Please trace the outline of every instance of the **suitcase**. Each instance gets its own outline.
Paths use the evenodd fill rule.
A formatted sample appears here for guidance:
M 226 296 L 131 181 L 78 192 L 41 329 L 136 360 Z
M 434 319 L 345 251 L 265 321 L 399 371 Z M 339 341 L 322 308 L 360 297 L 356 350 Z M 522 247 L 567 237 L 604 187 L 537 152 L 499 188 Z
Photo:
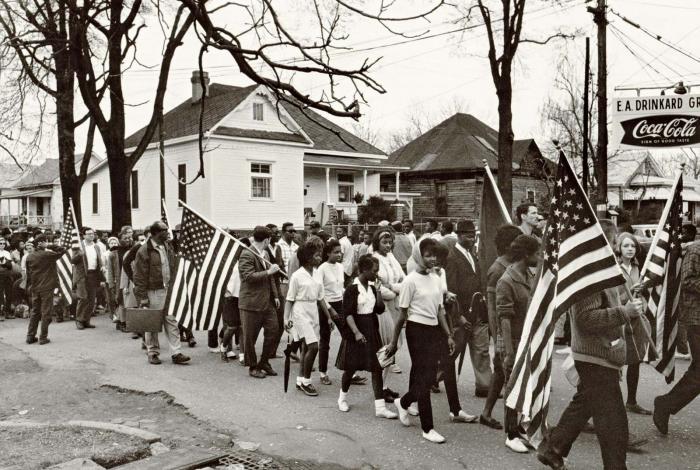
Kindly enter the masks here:
M 165 314 L 163 309 L 126 308 L 126 323 L 128 331 L 138 333 L 157 333 L 162 331 L 163 327 L 163 322 Z

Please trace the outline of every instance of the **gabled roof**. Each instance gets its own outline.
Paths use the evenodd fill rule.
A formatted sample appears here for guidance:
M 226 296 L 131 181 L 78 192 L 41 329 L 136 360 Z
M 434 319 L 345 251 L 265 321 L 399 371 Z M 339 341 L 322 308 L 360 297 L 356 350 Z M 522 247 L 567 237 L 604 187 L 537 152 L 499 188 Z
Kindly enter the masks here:
M 310 109 L 301 110 L 288 102 L 281 104 L 292 118 L 311 139 L 314 143 L 313 149 L 317 151 L 360 153 L 384 156 L 385 153 Z M 210 87 L 205 109 L 203 127 L 205 131 L 211 130 L 248 97 L 259 85 L 242 87 L 213 83 Z M 163 115 L 163 128 L 166 140 L 195 136 L 199 133 L 199 103 L 188 99 Z M 283 132 L 268 132 L 234 128 L 215 128 L 214 134 L 238 137 L 269 139 L 303 143 L 307 141 L 302 136 L 290 130 L 288 134 Z M 125 139 L 125 149 L 136 147 L 145 133 L 145 127 Z M 156 132 L 149 143 L 158 142 L 160 133 Z
M 15 163 L 9 162 L 0 162 L 0 190 L 13 187 L 19 180 L 23 172 Z M 28 168 L 34 167 L 29 165 Z
M 434 127 L 425 133 L 396 151 L 389 157 L 388 164 L 412 167 L 410 171 L 433 171 L 466 170 L 482 168 L 484 159 L 492 169 L 497 170 L 498 132 L 470 114 L 457 113 Z M 515 140 L 513 150 L 513 163 L 516 168 L 527 154 L 531 145 L 536 145 L 532 139 Z
M 58 182 L 60 174 L 59 158 L 48 158 L 40 165 L 27 168 L 22 176 L 12 187 L 18 189 L 29 188 L 37 186 L 53 184 Z M 91 159 L 95 162 L 90 164 L 90 170 L 98 164 L 104 159 L 93 152 Z M 76 172 L 78 172 L 83 158 L 83 154 L 75 155 L 75 162 Z

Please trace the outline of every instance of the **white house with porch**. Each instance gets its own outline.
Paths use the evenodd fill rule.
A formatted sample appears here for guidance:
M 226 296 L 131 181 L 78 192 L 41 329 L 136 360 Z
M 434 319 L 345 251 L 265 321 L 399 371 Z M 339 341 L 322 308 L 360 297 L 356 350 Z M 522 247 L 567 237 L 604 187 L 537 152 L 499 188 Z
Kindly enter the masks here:
M 357 204 L 352 200 L 358 191 L 366 197 L 380 194 L 379 173 L 395 173 L 405 168 L 386 164 L 387 156 L 380 150 L 311 110 L 301 110 L 287 103 L 276 106 L 276 99 L 262 86 L 239 87 L 213 83 L 201 89 L 198 72 L 193 72 L 192 96 L 165 114 L 163 118 L 164 147 L 163 158 L 166 205 L 173 225 L 181 221 L 180 199 L 221 227 L 233 229 L 248 229 L 260 224 L 291 222 L 299 228 L 311 220 L 326 220 L 329 205 L 351 219 L 356 218 Z M 134 166 L 131 175 L 132 223 L 139 229 L 160 218 L 160 163 L 159 136 L 157 131 L 147 150 Z M 81 195 L 84 224 L 99 229 L 111 229 L 111 207 L 108 168 L 105 161 L 90 170 Z M 203 177 L 195 178 L 200 168 L 198 141 L 200 102 L 205 92 Z M 144 133 L 143 128 L 126 139 L 127 153 L 135 148 Z

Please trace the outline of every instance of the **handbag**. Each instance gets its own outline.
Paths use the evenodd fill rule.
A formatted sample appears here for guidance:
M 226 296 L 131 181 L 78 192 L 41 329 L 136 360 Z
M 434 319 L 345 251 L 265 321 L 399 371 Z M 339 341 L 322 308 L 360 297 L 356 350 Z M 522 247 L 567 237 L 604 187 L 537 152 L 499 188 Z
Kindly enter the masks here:
M 127 331 L 139 333 L 158 333 L 162 331 L 165 314 L 165 309 L 134 308 L 126 308 L 126 317 Z

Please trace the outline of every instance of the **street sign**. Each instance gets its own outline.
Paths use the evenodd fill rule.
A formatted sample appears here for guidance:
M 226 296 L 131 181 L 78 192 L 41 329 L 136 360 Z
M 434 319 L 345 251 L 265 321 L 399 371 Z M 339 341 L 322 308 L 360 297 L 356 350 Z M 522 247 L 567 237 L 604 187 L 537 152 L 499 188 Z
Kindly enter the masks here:
M 700 94 L 692 95 L 672 95 L 629 97 L 618 97 L 613 99 L 612 120 L 612 130 L 613 138 L 611 144 L 624 149 L 655 148 L 700 147 Z

